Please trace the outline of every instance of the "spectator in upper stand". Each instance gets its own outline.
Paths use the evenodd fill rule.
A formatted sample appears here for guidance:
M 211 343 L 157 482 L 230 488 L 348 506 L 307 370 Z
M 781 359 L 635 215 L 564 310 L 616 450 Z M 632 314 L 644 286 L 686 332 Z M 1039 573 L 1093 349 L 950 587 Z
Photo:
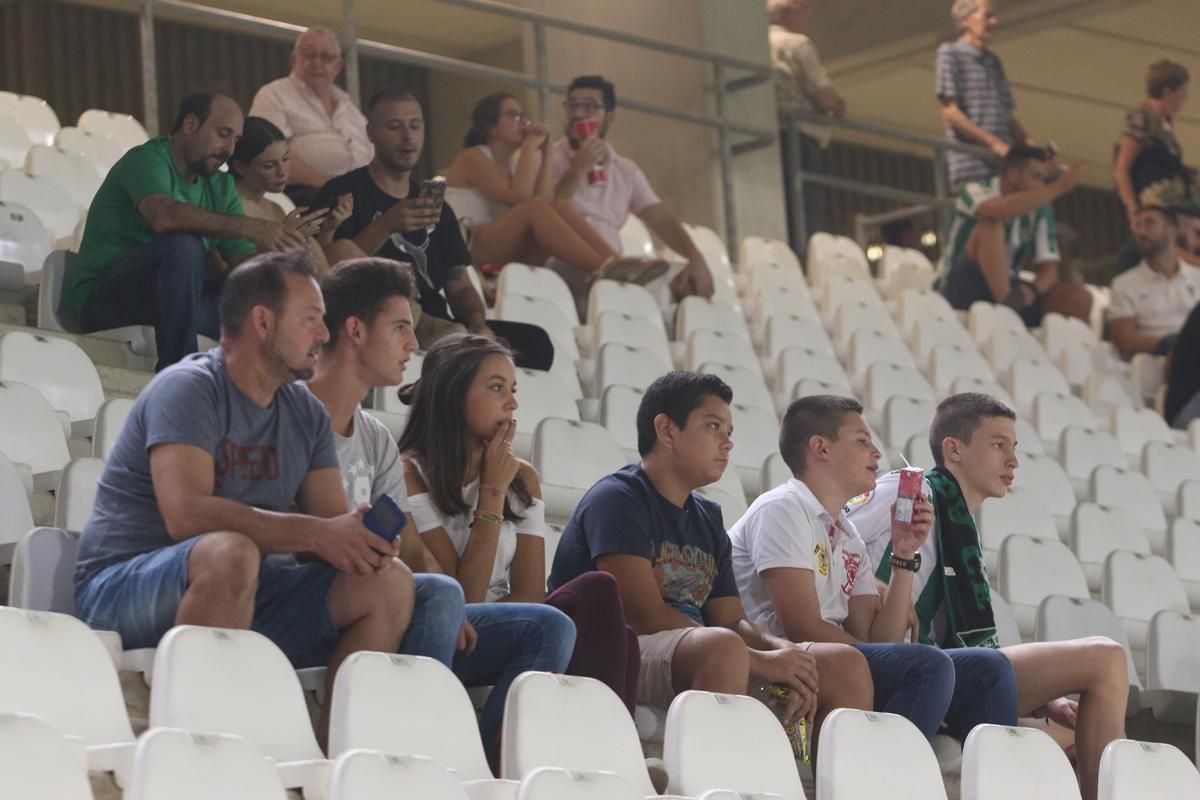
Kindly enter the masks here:
M 332 239 L 333 232 L 350 214 L 353 199 L 349 194 L 339 198 L 336 207 L 312 211 L 299 207 L 286 214 L 278 204 L 266 197 L 266 193 L 279 193 L 286 186 L 289 173 L 289 144 L 279 129 L 268 120 L 252 116 L 245 119 L 242 135 L 235 146 L 229 162 L 229 170 L 234 176 L 235 186 L 246 216 L 278 222 L 301 233 L 322 277 L 328 271 L 329 265 L 324 251 L 327 247 L 336 252 Z
M 948 139 L 953 142 L 978 145 L 991 149 L 998 159 L 1004 157 L 1013 145 L 1032 145 L 1033 141 L 1013 114 L 1015 103 L 1000 59 L 989 47 L 998 23 L 992 0 L 954 0 L 951 11 L 954 22 L 961 33 L 957 41 L 940 44 L 936 57 L 936 91 Z M 995 162 L 970 154 L 947 151 L 950 185 L 956 189 L 968 182 L 986 179 L 996 174 Z
M 603 478 L 589 490 L 571 516 L 556 552 L 549 582 L 552 588 L 597 570 L 614 575 L 619 585 L 627 619 L 638 635 L 641 651 L 639 702 L 667 709 L 676 694 L 689 689 L 747 695 L 750 682 L 779 684 L 789 689 L 788 705 L 782 715 L 786 725 L 805 717 L 818 723 L 835 707 L 872 709 L 872 683 L 865 658 L 852 647 L 840 644 L 793 643 L 750 622 L 741 603 L 720 508 L 694 491 L 717 481 L 728 466 L 732 429 L 730 406 L 733 391 L 716 376 L 674 371 L 656 380 L 645 392 L 637 413 L 638 448 L 643 460 Z
M 1050 202 L 1077 186 L 1083 165 L 1075 163 L 1051 181 L 1046 182 L 1047 156 L 1044 150 L 1023 146 L 1012 147 L 1002 161 L 1000 174 L 990 180 L 967 184 L 958 195 L 938 287 L 955 309 L 966 310 L 977 300 L 1005 304 L 1015 309 L 1029 326 L 1036 327 L 1045 313 L 1054 312 L 1087 319 L 1092 301 L 1085 287 L 1061 282 L 1059 274 L 1060 258 Z M 1033 283 L 1022 281 L 1017 275 L 1028 261 L 1037 276 Z
M 836 118 L 845 117 L 846 102 L 835 89 L 822 64 L 816 47 L 808 35 L 813 12 L 807 0 L 767 0 L 772 70 L 780 114 L 792 111 L 820 112 Z M 792 169 L 801 168 L 809 172 L 825 172 L 825 151 L 829 146 L 831 131 L 829 127 L 809 121 L 800 121 L 796 124 L 800 135 L 799 164 L 789 164 L 787 144 L 782 147 L 785 171 L 790 175 Z M 827 188 L 808 183 L 805 187 L 804 210 L 809 234 L 827 229 Z M 790 230 L 793 240 L 798 233 Z
M 221 345 L 161 372 L 139 395 L 99 479 L 94 508 L 81 537 L 75 583 L 78 616 L 94 628 L 118 632 L 126 648 L 152 648 L 173 625 L 190 624 L 255 630 L 271 638 L 297 666 L 328 665 L 327 697 L 341 661 L 357 650 L 396 651 L 412 617 L 414 592 L 411 571 L 396 559 L 397 547 L 364 527 L 362 508 L 348 510 L 329 420 L 320 403 L 299 381 L 311 377 L 321 346 L 329 337 L 323 320 L 324 306 L 311 257 L 302 248 L 259 256 L 231 272 L 221 295 Z M 307 554 L 312 560 L 285 558 L 287 554 Z M 327 730 L 328 716 L 323 710 L 321 732 Z
M 154 325 L 159 371 L 197 350 L 197 334 L 219 336 L 217 301 L 225 271 L 256 251 L 304 246 L 304 235 L 281 222 L 246 217 L 231 176 L 218 170 L 230 157 L 243 126 L 243 114 L 235 101 L 221 93 L 200 93 L 184 98 L 170 136 L 156 138 L 130 150 L 111 168 L 90 207 L 75 271 L 66 277 L 62 301 L 65 310 L 77 315 L 84 332 L 133 325 Z
M 1117 276 L 1111 284 L 1111 303 L 1108 309 L 1109 326 L 1113 343 L 1126 360 L 1137 353 L 1151 353 L 1163 355 L 1171 351 L 1176 337 L 1188 314 L 1200 299 L 1200 269 L 1184 263 L 1177 253 L 1175 243 L 1178 227 L 1175 213 L 1169 209 L 1147 206 L 1138 211 L 1132 220 L 1137 248 L 1144 258 L 1137 266 Z
M 366 133 L 366 120 L 347 93 L 334 83 L 344 66 L 337 35 L 326 28 L 313 27 L 298 35 L 290 58 L 291 71 L 289 75 L 266 84 L 256 94 L 250 110 L 251 115 L 265 118 L 277 126 L 289 140 L 291 147 L 290 171 L 288 193 L 298 205 L 306 205 L 316 191 L 331 178 L 365 165 L 372 158 L 372 148 Z
M 347 193 L 353 197 L 353 211 L 334 233 L 335 246 L 356 248 L 359 254 L 377 255 L 411 264 L 417 279 L 421 312 L 415 329 L 422 349 L 428 349 L 440 338 L 451 333 L 468 332 L 506 339 L 516 352 L 519 366 L 547 370 L 553 363 L 554 349 L 548 334 L 539 327 L 525 323 L 487 320 L 485 303 L 468 276 L 472 260 L 451 205 L 421 196 L 421 183 L 411 178 L 425 144 L 425 122 L 421 105 L 412 92 L 397 86 L 379 91 L 367 103 L 367 132 L 376 152 L 369 164 L 334 178 L 321 189 L 311 208 L 333 207 Z
M 1181 329 L 1172 354 L 1168 356 L 1167 375 L 1167 391 L 1164 406 L 1164 417 L 1171 426 L 1178 429 L 1186 429 L 1191 421 L 1200 417 L 1200 358 L 1195 357 L 1200 351 L 1200 305 L 1196 305 L 1191 311 Z
M 470 251 L 476 265 L 516 262 L 542 264 L 549 255 L 584 270 L 596 277 L 644 284 L 667 271 L 667 263 L 659 259 L 623 258 L 565 201 L 552 201 L 553 191 L 548 160 L 549 131 L 542 123 L 532 122 L 517 99 L 511 94 L 501 92 L 484 97 L 474 108 L 463 148 L 448 167 L 446 199 L 460 220 L 471 229 Z
M 686 265 L 671 280 L 671 291 L 677 299 L 691 295 L 711 297 L 714 290 L 713 279 L 708 266 L 686 230 L 653 190 L 641 169 L 629 159 L 619 155 L 605 138 L 616 117 L 616 95 L 614 85 L 599 75 L 577 76 L 569 86 L 565 104 L 566 116 L 565 137 L 551 145 L 549 156 L 555 197 L 570 202 L 614 252 L 621 252 L 620 230 L 631 213 L 637 215 L 666 245 L 686 259 Z M 576 294 L 585 293 L 590 276 L 574 267 L 552 261 L 549 265 L 558 270 Z M 597 132 L 584 140 L 575 129 L 576 122 L 591 119 L 598 124 Z M 606 174 L 603 181 L 593 182 L 586 176 L 596 166 L 602 166 Z

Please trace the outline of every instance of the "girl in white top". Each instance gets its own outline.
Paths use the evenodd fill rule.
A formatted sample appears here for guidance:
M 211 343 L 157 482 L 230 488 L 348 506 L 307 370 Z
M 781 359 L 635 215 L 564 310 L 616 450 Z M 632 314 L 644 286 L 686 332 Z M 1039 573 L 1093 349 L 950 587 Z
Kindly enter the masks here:
M 611 575 L 601 572 L 586 573 L 546 595 L 544 507 L 537 470 L 513 455 L 511 444 L 516 428 L 516 377 L 511 351 L 502 343 L 480 335 L 454 334 L 439 339 L 425 356 L 420 380 L 403 392 L 413 408 L 399 443 L 414 523 L 441 570 L 461 582 L 467 603 L 467 618 L 478 632 L 479 642 L 473 655 L 456 657 L 455 671 L 459 673 L 459 660 L 480 660 L 490 622 L 510 608 L 524 621 L 538 620 L 537 624 L 558 627 L 558 617 L 576 633 L 568 650 L 570 661 L 555 668 L 527 667 L 597 677 L 615 690 L 633 711 L 640 660 L 635 633 L 626 626 L 617 583 Z M 488 679 L 481 674 L 459 675 L 467 683 Z M 503 695 L 501 691 L 495 719 L 498 730 Z M 551 631 L 543 638 L 552 639 L 562 635 Z
M 470 250 L 475 265 L 515 262 L 541 265 L 550 255 L 601 278 L 645 283 L 665 273 L 668 264 L 660 259 L 627 258 L 614 251 L 569 204 L 553 200 L 554 187 L 547 157 L 549 130 L 544 124 L 531 121 L 518 100 L 508 93 L 496 93 L 483 98 L 475 107 L 462 149 L 447 169 L 447 200 L 459 218 L 468 222 L 472 230 Z

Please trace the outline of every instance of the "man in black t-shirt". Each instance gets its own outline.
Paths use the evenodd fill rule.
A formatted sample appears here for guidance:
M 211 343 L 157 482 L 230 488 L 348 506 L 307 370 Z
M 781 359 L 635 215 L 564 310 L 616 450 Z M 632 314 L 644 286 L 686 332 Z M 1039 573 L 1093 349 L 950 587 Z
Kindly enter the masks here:
M 353 212 L 335 232 L 335 240 L 349 240 L 366 255 L 376 255 L 410 264 L 417 278 L 421 313 L 415 329 L 422 349 L 428 349 L 434 341 L 449 333 L 466 331 L 506 339 L 516 352 L 518 365 L 548 371 L 553 361 L 553 345 L 544 330 L 531 324 L 486 320 L 484 302 L 467 277 L 471 259 L 452 208 L 420 197 L 420 184 L 410 178 L 424 148 L 425 124 L 421 104 L 411 92 L 397 86 L 377 92 L 367 103 L 367 134 L 376 151 L 372 161 L 366 166 L 331 179 L 316 195 L 312 208 L 331 207 L 342 194 L 353 195 Z

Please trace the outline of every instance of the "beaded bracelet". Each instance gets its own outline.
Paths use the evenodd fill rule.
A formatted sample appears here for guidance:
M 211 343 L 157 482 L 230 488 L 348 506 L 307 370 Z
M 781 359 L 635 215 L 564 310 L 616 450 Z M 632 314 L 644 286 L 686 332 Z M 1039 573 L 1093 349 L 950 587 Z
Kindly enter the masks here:
M 502 524 L 504 520 L 501 516 L 485 511 L 476 511 L 474 516 L 476 520 L 480 520 L 494 524 L 498 526 Z

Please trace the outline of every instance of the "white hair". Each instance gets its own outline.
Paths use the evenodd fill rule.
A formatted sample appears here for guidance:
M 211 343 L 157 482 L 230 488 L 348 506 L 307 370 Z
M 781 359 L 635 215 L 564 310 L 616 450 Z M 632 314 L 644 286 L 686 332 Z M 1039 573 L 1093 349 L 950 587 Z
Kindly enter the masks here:
M 794 0 L 766 0 L 766 7 L 768 20 L 773 23 L 793 4 Z
M 301 40 L 306 36 L 313 34 L 330 37 L 337 43 L 339 52 L 341 51 L 340 39 L 337 33 L 330 29 L 322 26 L 318 26 L 309 28 L 298 35 L 294 43 L 293 51 L 299 48 Z
M 978 0 L 954 0 L 951 9 L 951 15 L 956 25 L 961 29 L 964 25 L 964 20 L 976 12 L 979 6 Z

